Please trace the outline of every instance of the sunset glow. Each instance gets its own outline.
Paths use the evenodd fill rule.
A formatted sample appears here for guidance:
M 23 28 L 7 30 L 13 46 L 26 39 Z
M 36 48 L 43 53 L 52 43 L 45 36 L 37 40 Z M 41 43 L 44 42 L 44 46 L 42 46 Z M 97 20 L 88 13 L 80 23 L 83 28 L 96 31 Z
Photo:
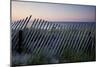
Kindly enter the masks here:
M 39 18 L 51 21 L 70 21 L 74 22 L 72 21 L 77 22 L 95 22 L 96 18 L 96 7 L 94 6 L 85 6 L 77 5 L 73 5 L 65 4 L 67 5 L 63 4 L 55 4 L 45 3 L 29 2 L 24 2 L 12 1 L 12 20 L 14 21 L 16 20 L 25 18 L 27 16 L 32 15 L 32 19 L 37 18 Z

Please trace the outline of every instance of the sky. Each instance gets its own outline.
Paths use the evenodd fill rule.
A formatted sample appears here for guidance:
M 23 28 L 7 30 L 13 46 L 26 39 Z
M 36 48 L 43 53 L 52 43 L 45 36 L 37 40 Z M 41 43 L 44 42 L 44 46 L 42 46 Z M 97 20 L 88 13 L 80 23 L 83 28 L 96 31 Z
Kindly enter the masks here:
M 95 6 L 83 5 L 85 6 L 81 5 L 63 4 L 59 4 L 47 3 L 31 2 L 24 2 L 16 1 L 12 1 L 12 10 L 11 8 L 12 12 L 11 10 L 12 14 L 12 21 L 14 21 L 25 18 L 26 17 L 32 15 L 32 19 L 30 20 L 34 20 L 34 18 L 38 18 L 50 21 L 65 21 L 69 22 L 67 21 L 74 22 L 95 22 L 96 20 L 96 8 Z

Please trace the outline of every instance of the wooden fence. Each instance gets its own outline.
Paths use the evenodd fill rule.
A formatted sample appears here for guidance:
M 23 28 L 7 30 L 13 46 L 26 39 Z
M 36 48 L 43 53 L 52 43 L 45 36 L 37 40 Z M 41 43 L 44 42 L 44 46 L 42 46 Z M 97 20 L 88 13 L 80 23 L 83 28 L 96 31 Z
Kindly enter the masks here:
M 42 19 L 35 19 L 31 22 L 30 20 L 32 16 L 28 17 L 27 17 L 24 19 L 16 21 L 13 23 L 11 23 L 11 28 L 12 32 L 11 30 L 12 47 L 12 55 L 14 55 L 14 57 L 17 53 L 20 54 L 30 54 L 30 55 L 32 58 L 35 54 L 35 56 L 39 56 L 42 55 L 47 58 L 60 58 L 67 54 L 68 56 L 67 52 L 68 53 L 67 51 L 69 51 L 71 55 L 71 50 L 73 54 L 78 54 L 83 55 L 85 53 L 89 53 L 91 55 L 96 52 L 95 51 L 96 41 L 95 42 L 96 35 L 95 24 L 93 23 L 64 23 L 66 24 L 52 22 L 46 21 Z

